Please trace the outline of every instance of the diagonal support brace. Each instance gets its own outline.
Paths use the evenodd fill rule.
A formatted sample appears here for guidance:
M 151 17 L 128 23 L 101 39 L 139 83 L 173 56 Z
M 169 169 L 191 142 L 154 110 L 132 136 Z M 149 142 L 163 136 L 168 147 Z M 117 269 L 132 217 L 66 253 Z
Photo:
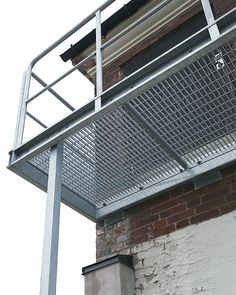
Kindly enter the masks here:
M 72 111 L 73 111 L 76 109 L 72 106 L 63 98 L 55 91 L 51 88 L 49 88 L 48 91 L 53 95 L 62 103 L 68 108 Z M 40 84 L 44 87 L 46 87 L 49 85 L 45 82 L 38 76 L 34 73 L 32 71 L 32 77 Z
M 128 104 L 126 103 L 124 104 L 123 105 L 124 109 L 128 112 L 131 117 L 151 136 L 154 140 L 164 148 L 166 152 L 170 155 L 185 169 L 189 168 L 188 167 L 186 162 L 173 150 L 171 146 L 168 145 L 168 144 L 148 122 L 140 116 L 138 112 L 132 107 Z

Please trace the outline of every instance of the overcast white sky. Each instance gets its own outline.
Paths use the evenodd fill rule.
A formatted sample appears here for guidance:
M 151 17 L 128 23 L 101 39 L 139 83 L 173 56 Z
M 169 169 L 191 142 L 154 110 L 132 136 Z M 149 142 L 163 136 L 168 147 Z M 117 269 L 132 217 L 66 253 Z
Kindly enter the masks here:
M 99 0 L 91 0 L 87 1 L 71 0 L 64 1 L 58 0 L 43 0 L 39 1 L 31 0 L 11 1 L 3 1 L 1 5 L 0 27 L 1 31 L 1 106 L 1 115 L 0 174 L 1 196 L 0 219 L 1 240 L 0 245 L 0 294 L 9 295 L 26 295 L 39 294 L 44 221 L 46 194 L 8 170 L 6 168 L 8 161 L 8 153 L 12 148 L 22 75 L 32 59 L 104 2 Z M 66 206 L 62 205 L 61 212 L 61 219 L 59 253 L 58 280 L 57 295 L 64 295 L 83 294 L 83 278 L 80 273 L 82 267 L 95 262 L 95 224 L 86 219 Z M 80 90 L 84 95 L 78 105 L 82 104 L 88 97 L 85 89 Z M 47 73 L 48 69 L 41 68 L 39 73 Z M 59 57 L 56 62 L 63 64 Z M 45 108 L 42 113 L 47 113 Z

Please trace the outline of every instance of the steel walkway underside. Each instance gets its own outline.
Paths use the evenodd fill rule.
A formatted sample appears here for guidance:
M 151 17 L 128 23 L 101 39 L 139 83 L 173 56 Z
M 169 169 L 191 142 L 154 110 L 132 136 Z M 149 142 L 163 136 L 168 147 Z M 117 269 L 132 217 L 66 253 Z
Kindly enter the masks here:
M 95 99 L 57 124 L 49 128 L 37 137 L 19 147 L 11 153 L 9 168 L 44 190 L 47 190 L 47 177 L 49 168 L 50 148 L 63 139 L 64 145 L 62 175 L 62 201 L 94 220 L 143 200 L 155 194 L 159 194 L 170 188 L 195 178 L 202 174 L 233 162 L 236 157 L 236 35 L 235 23 L 231 24 L 217 40 L 206 41 L 191 52 L 187 52 L 168 62 L 161 63 L 162 57 L 145 67 L 143 76 L 137 75 L 127 79 L 101 95 L 102 109 L 95 113 Z M 174 53 L 175 47 L 168 55 Z

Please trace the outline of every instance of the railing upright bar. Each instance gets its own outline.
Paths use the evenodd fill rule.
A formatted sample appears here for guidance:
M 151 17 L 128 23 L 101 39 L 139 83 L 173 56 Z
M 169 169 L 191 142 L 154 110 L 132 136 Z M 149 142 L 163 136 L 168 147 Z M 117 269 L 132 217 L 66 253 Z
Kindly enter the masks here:
M 27 101 L 29 93 L 31 77 L 32 68 L 30 64 L 27 70 L 24 75 L 22 91 L 21 90 L 21 95 L 19 111 L 16 126 L 16 131 L 15 135 L 14 146 L 13 148 L 15 149 L 21 145 L 23 140 L 24 133 L 25 123 L 27 108 Z
M 19 129 L 21 116 L 21 112 L 24 98 L 24 91 L 26 76 L 26 72 L 24 72 L 22 79 L 22 83 L 20 95 L 20 99 L 18 109 L 18 113 L 16 123 L 15 133 L 14 138 L 13 149 L 17 148 L 19 140 Z
M 209 0 L 201 0 L 202 5 L 207 22 L 207 23 L 209 26 L 208 30 L 211 38 L 213 40 L 217 39 L 220 35 L 220 34 L 217 23 L 216 24 L 215 19 L 212 10 Z
M 98 111 L 101 107 L 101 97 L 100 97 L 103 91 L 103 82 L 102 63 L 102 47 L 101 49 L 102 44 L 102 40 L 101 23 L 101 12 L 99 9 L 96 13 L 96 95 L 97 99 L 95 101 L 95 111 Z

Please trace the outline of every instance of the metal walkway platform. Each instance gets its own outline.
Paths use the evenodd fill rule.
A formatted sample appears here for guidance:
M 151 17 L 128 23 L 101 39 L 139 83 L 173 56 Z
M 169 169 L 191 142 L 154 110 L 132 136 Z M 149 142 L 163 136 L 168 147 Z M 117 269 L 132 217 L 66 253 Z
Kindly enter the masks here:
M 126 208 L 151 196 L 193 179 L 204 173 L 229 164 L 236 160 L 236 24 L 231 17 L 229 22 L 225 22 L 235 11 L 216 21 L 220 23 L 224 21 L 224 25 L 217 39 L 206 38 L 191 52 L 180 52 L 185 45 L 208 31 L 209 26 L 170 50 L 166 53 L 119 83 L 101 94 L 101 110 L 95 111 L 96 98 L 83 107 L 29 141 L 18 146 L 11 152 L 9 168 L 40 188 L 46 191 L 49 168 L 50 148 L 59 142 L 64 141 L 62 176 L 62 198 L 63 202 L 93 220 L 99 219 L 115 211 Z

